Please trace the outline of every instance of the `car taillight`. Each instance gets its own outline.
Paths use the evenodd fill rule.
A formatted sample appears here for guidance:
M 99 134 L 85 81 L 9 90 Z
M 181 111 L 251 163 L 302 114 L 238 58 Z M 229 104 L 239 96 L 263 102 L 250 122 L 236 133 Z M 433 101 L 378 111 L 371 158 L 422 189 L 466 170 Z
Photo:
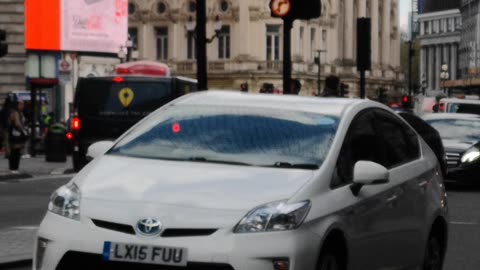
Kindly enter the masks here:
M 72 126 L 72 130 L 77 131 L 79 131 L 81 126 L 80 123 L 80 119 L 78 118 L 73 118 L 71 128 Z
M 124 68 L 120 67 L 116 69 L 116 74 L 122 75 L 127 74 L 131 74 L 131 72 L 128 68 Z
M 121 77 L 116 77 L 111 80 L 115 83 L 121 83 L 125 80 Z
M 73 134 L 71 132 L 67 132 L 69 133 L 66 133 L 66 139 L 69 141 L 73 139 Z

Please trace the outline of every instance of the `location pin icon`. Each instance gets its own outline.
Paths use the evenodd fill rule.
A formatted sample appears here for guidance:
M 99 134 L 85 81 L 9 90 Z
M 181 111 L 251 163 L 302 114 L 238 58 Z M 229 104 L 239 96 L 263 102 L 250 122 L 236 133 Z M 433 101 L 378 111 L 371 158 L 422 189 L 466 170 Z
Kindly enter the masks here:
M 131 104 L 134 98 L 134 94 L 132 90 L 129 88 L 125 88 L 121 90 L 118 95 L 119 99 L 120 102 L 123 107 L 126 108 Z

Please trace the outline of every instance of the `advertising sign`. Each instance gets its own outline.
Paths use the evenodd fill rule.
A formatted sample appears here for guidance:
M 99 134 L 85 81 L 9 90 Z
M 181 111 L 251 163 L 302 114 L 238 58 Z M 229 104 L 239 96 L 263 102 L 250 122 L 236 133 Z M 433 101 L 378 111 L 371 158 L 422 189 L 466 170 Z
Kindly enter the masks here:
M 128 24 L 128 0 L 26 0 L 25 3 L 25 46 L 27 50 L 79 51 L 88 52 L 118 53 L 121 46 L 124 46 L 127 40 Z

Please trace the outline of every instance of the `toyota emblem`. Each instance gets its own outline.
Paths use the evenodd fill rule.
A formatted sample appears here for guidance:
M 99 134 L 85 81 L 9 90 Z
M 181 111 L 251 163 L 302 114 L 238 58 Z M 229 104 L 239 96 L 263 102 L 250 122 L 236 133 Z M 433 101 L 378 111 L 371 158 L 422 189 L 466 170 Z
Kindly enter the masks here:
M 146 236 L 155 236 L 159 235 L 162 229 L 162 223 L 159 221 L 155 219 L 151 218 L 147 218 L 143 219 L 140 219 L 137 223 L 137 224 L 136 228 L 139 234 Z

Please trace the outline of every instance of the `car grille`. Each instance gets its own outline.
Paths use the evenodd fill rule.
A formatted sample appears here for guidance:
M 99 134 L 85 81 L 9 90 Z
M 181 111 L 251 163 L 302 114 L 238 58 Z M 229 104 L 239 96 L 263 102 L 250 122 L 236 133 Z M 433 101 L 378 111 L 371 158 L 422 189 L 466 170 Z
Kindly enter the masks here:
M 105 261 L 101 260 L 103 255 L 69 251 L 62 258 L 56 270 L 75 270 L 79 269 L 85 270 L 89 269 L 94 270 L 121 270 L 125 269 L 144 270 L 234 270 L 233 266 L 226 264 L 204 263 L 199 263 L 189 262 L 186 267 L 166 266 L 134 263 Z
M 462 154 L 457 152 L 446 152 L 446 159 L 448 167 L 449 168 L 455 168 L 459 166 L 460 165 L 460 161 L 461 157 Z
M 218 229 L 175 229 L 166 229 L 162 232 L 161 237 L 190 237 L 207 236 L 215 233 Z M 130 225 L 115 223 L 94 219 L 91 221 L 98 227 L 110 230 L 124 233 L 134 235 L 136 234 L 134 228 Z

